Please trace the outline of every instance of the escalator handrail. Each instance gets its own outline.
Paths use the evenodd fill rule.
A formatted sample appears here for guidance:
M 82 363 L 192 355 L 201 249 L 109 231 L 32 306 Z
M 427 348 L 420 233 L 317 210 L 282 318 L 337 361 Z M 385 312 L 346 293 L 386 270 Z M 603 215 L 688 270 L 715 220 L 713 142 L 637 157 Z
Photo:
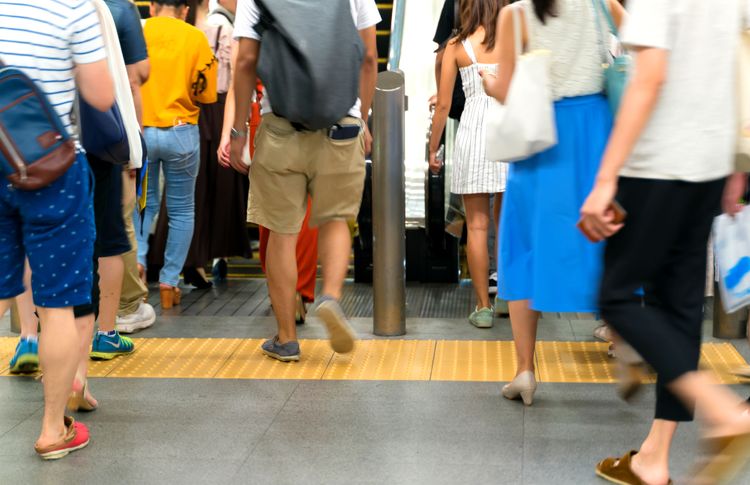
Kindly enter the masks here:
M 403 40 L 403 34 L 406 0 L 394 0 L 393 4 L 389 53 L 387 65 L 387 69 L 393 71 L 399 70 L 400 64 L 402 42 Z

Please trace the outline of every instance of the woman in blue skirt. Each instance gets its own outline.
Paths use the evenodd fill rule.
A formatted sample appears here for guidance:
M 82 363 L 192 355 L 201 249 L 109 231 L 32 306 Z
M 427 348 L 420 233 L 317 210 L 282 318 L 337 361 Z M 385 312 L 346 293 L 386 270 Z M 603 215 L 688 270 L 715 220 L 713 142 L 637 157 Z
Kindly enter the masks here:
M 521 400 L 531 406 L 536 388 L 534 373 L 534 355 L 538 320 L 541 312 L 595 312 L 602 265 L 602 246 L 588 242 L 576 227 L 581 206 L 592 187 L 612 125 L 612 115 L 602 91 L 604 83 L 602 65 L 603 48 L 601 32 L 607 32 L 607 26 L 599 20 L 592 0 L 522 0 L 502 10 L 499 21 L 501 51 L 497 76 L 484 75 L 486 92 L 503 102 L 515 68 L 513 7 L 521 10 L 524 46 L 528 50 L 544 49 L 552 52 L 550 83 L 555 102 L 558 144 L 551 149 L 511 165 L 501 219 L 499 261 L 502 266 L 502 278 L 498 283 L 499 297 L 509 301 L 511 322 L 517 354 L 517 371 L 515 379 L 503 388 L 504 398 Z M 625 12 L 616 0 L 607 0 L 617 24 Z

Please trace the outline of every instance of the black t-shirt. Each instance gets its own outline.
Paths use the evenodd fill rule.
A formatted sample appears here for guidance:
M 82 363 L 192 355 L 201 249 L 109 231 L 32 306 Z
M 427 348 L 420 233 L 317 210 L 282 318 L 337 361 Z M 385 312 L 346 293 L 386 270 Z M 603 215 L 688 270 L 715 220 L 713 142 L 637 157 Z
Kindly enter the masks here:
M 453 30 L 455 26 L 455 7 L 454 0 L 446 0 L 442 9 L 433 41 L 442 48 L 447 41 L 452 37 Z
M 457 26 L 455 16 L 455 0 L 446 0 L 441 13 L 433 41 L 439 46 L 438 50 L 443 49 L 447 43 L 453 36 L 453 31 Z M 451 107 L 449 114 L 450 117 L 459 120 L 464 108 L 465 100 L 462 83 L 460 75 L 458 75 L 455 83 Z

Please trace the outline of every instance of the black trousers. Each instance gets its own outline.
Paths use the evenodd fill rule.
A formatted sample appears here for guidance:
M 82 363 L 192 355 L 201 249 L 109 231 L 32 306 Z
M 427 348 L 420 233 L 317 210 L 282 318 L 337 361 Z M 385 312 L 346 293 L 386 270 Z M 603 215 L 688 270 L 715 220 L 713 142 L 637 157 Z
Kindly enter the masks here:
M 90 154 L 86 154 L 94 177 L 94 211 L 96 234 L 93 259 L 94 269 L 94 276 L 92 288 L 92 304 L 73 307 L 76 319 L 93 314 L 98 317 L 100 294 L 99 286 L 98 259 L 102 257 L 118 256 L 127 253 L 130 249 L 130 244 L 125 227 L 122 211 L 123 167 L 109 163 Z
M 657 385 L 656 418 L 673 421 L 690 421 L 693 417 L 692 406 L 686 407 L 665 386 L 688 372 L 697 370 L 700 354 L 707 259 L 707 244 L 714 217 L 719 214 L 725 179 L 702 183 L 628 178 L 620 178 L 618 200 L 629 213 L 624 228 L 609 240 L 605 253 L 605 267 L 600 296 L 601 316 L 654 367 L 658 375 Z M 638 288 L 644 288 L 645 298 L 635 296 Z

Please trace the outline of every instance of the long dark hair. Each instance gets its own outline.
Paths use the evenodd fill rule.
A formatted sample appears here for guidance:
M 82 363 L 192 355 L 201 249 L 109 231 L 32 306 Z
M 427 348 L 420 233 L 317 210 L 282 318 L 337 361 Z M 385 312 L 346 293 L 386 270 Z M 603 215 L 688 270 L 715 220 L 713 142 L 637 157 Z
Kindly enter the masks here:
M 503 6 L 510 2 L 507 0 L 460 0 L 460 18 L 458 34 L 455 41 L 460 43 L 466 39 L 479 28 L 483 27 L 485 31 L 485 35 L 481 44 L 489 50 L 494 50 L 497 36 L 497 19 L 500 11 Z
M 545 25 L 547 16 L 556 17 L 556 11 L 555 9 L 556 5 L 556 0 L 533 0 L 533 4 L 535 12 L 540 21 Z

